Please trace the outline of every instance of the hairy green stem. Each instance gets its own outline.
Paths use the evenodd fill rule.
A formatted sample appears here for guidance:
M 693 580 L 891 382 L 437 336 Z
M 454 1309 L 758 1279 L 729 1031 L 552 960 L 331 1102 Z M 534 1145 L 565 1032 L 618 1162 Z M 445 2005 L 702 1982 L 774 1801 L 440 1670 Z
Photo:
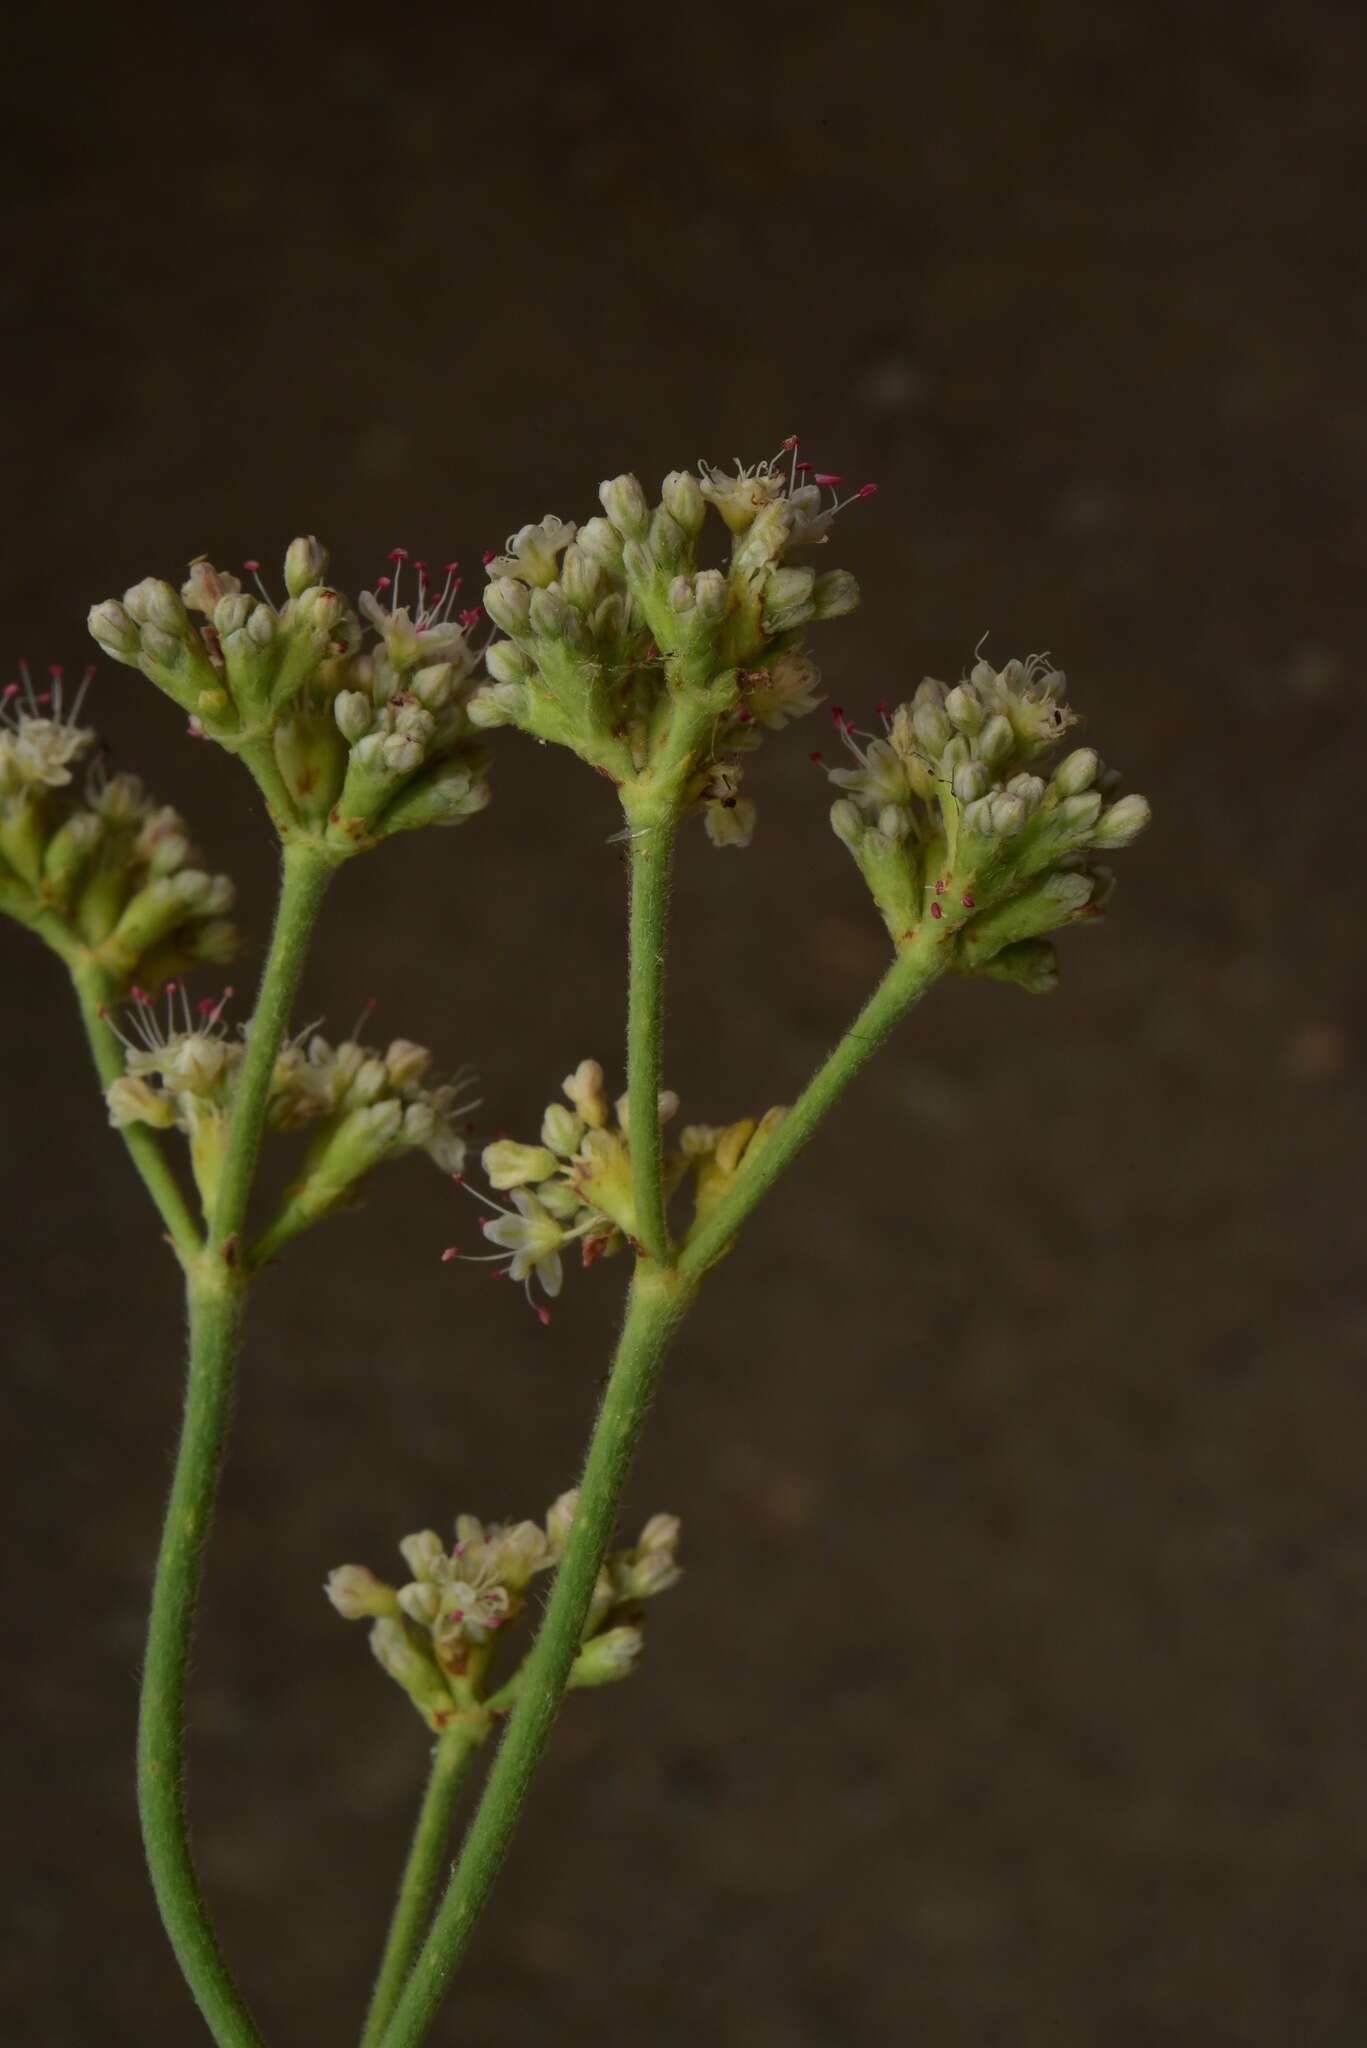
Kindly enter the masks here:
M 123 1125 L 120 1132 L 132 1162 L 161 1217 L 166 1233 L 183 1265 L 188 1265 L 201 1248 L 200 1234 L 183 1191 L 153 1131 L 144 1124 Z M 106 1087 L 124 1074 L 123 1050 L 104 1014 L 112 995 L 107 977 L 91 960 L 70 960 L 70 972 L 88 1042 L 100 1080 Z
M 502 1863 L 531 1780 L 555 1718 L 580 1644 L 597 1577 L 613 1534 L 629 1464 L 668 1340 L 692 1295 L 674 1271 L 641 1260 L 633 1279 L 624 1326 L 589 1448 L 569 1539 L 536 1640 L 520 1675 L 516 1704 L 449 1884 L 383 2040 L 384 2048 L 416 2048 L 431 2026 Z
M 453 1722 L 440 1736 L 433 1754 L 432 1764 L 359 2048 L 377 2048 L 398 2000 L 424 1933 L 439 1883 L 455 1805 L 464 1775 L 482 1740 L 485 1722 L 472 1716 Z
M 665 1264 L 672 1255 L 662 1180 L 662 1144 L 658 1100 L 661 1087 L 664 961 L 669 881 L 675 825 L 672 816 L 636 828 L 629 837 L 630 868 L 628 1056 L 628 1122 L 637 1236 L 652 1259 Z
M 218 2048 L 260 2048 L 261 2036 L 224 1962 L 199 1887 L 189 1847 L 184 1792 L 184 1703 L 189 1650 L 202 1561 L 230 1413 L 233 1378 L 246 1283 L 212 1256 L 203 1255 L 191 1274 L 189 1287 L 190 1351 L 184 1420 L 156 1569 L 141 1692 L 138 1735 L 138 1797 L 144 1845 L 158 1907 L 180 1967 Z
M 260 2048 L 261 2037 L 224 1963 L 197 1880 L 189 1844 L 183 1784 L 185 1690 L 195 1607 L 230 1413 L 246 1283 L 238 1248 L 262 1140 L 271 1077 L 332 863 L 311 847 L 286 848 L 275 926 L 229 1119 L 210 1243 L 187 1267 L 190 1344 L 185 1411 L 154 1580 L 139 1712 L 138 1787 L 143 1839 L 157 1902 L 180 1967 L 219 2048 Z
M 679 1260 L 679 1268 L 695 1285 L 728 1248 L 741 1224 L 804 1146 L 847 1086 L 877 1051 L 901 1017 L 945 971 L 949 960 L 948 946 L 938 938 L 936 924 L 928 922 L 917 929 L 855 1019 L 761 1151 L 753 1166 L 743 1166 L 730 1189 L 702 1223 L 691 1233 Z
M 281 889 L 270 947 L 248 1036 L 246 1051 L 234 1090 L 213 1222 L 212 1242 L 229 1261 L 239 1256 L 236 1241 L 242 1229 L 256 1171 L 274 1067 L 300 981 L 310 938 L 326 887 L 336 867 L 333 858 L 306 841 L 288 843 L 283 852 Z

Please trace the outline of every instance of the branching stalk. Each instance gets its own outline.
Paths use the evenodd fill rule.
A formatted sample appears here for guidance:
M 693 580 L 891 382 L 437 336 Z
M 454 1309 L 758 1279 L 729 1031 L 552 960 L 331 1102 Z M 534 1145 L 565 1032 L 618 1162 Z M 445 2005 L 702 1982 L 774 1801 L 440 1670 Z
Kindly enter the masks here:
M 537 1638 L 521 1673 L 516 1705 L 451 1879 L 383 2040 L 384 2048 L 416 2048 L 430 2028 L 503 1861 L 534 1772 L 558 1710 L 580 1643 L 597 1578 L 612 1537 L 631 1458 L 667 1343 L 690 1298 L 690 1288 L 674 1273 L 643 1260 L 637 1265 L 617 1353 L 589 1447 L 572 1528 Z
M 133 1164 L 160 1215 L 168 1237 L 183 1265 L 188 1265 L 200 1251 L 201 1238 L 184 1193 L 155 1133 L 144 1124 L 127 1124 L 120 1133 Z M 91 1053 L 102 1084 L 106 1086 L 123 1076 L 124 1060 L 120 1045 L 103 1013 L 111 998 L 107 978 L 92 961 L 70 961 L 71 977 Z

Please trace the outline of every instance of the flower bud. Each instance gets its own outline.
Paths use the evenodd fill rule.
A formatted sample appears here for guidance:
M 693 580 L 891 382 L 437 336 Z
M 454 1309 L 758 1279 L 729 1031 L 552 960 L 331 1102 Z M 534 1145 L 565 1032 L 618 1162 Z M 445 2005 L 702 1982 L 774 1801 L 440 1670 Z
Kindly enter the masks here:
M 620 569 L 622 561 L 622 545 L 621 538 L 607 519 L 597 516 L 584 523 L 577 536 L 577 550 L 602 566 L 608 573 Z
M 990 718 L 977 737 L 975 745 L 975 756 L 990 767 L 998 767 L 1008 759 L 1012 752 L 1015 744 L 1014 730 L 1009 719 L 1000 713 Z
M 643 539 L 648 529 L 649 509 L 641 485 L 633 475 L 625 474 L 600 484 L 599 496 L 608 519 L 617 532 L 637 540 Z
M 310 588 L 322 582 L 328 566 L 328 552 L 315 536 L 301 536 L 292 541 L 287 550 L 284 567 L 285 584 L 291 598 L 299 598 Z
M 857 609 L 861 600 L 859 584 L 852 573 L 841 570 L 834 570 L 817 577 L 812 593 L 812 603 L 815 618 L 824 620 L 846 615 Z
M 680 574 L 672 579 L 667 592 L 667 602 L 671 611 L 677 615 L 691 611 L 695 606 L 695 597 L 692 583 L 688 575 Z
M 568 1539 L 578 1499 L 578 1489 L 571 1489 L 559 1495 L 548 1511 L 545 1524 L 548 1544 L 555 1558 L 563 1552 Z
M 1103 800 L 1098 790 L 1089 791 L 1065 798 L 1058 808 L 1056 815 L 1060 823 L 1070 832 L 1085 831 L 1096 823 L 1101 814 Z
M 603 590 L 603 571 L 600 562 L 577 546 L 572 546 L 566 551 L 561 568 L 561 586 L 567 600 L 582 612 L 590 612 L 597 602 Z
M 579 1652 L 571 1669 L 569 1684 L 572 1688 L 590 1687 L 618 1681 L 628 1677 L 642 1647 L 643 1639 L 640 1628 L 624 1625 L 607 1630 L 591 1639 Z
M 402 1620 L 396 1617 L 381 1617 L 373 1625 L 370 1636 L 372 1651 L 381 1666 L 407 1693 L 415 1706 L 433 1728 L 441 1728 L 456 1711 L 454 1701 L 434 1661 L 412 1638 Z
M 982 727 L 984 716 L 981 700 L 971 684 L 960 684 L 948 693 L 945 705 L 946 712 L 959 731 L 970 736 L 976 734 Z
M 952 733 L 950 723 L 943 710 L 936 704 L 924 701 L 915 707 L 912 718 L 913 731 L 918 744 L 928 755 L 937 760 L 950 740 Z
M 564 638 L 571 630 L 572 612 L 564 597 L 556 589 L 538 588 L 530 595 L 529 618 L 532 631 L 544 638 Z
M 541 1133 L 542 1144 L 555 1154 L 563 1158 L 572 1157 L 577 1150 L 585 1127 L 582 1119 L 571 1109 L 558 1102 L 548 1105 L 543 1118 Z
M 276 636 L 276 616 L 268 605 L 260 604 L 252 612 L 244 628 L 250 640 L 260 649 L 268 648 Z
M 148 577 L 124 593 L 124 609 L 140 625 L 157 627 L 178 637 L 186 632 L 189 623 L 184 604 L 171 585 L 159 579 Z
M 501 1191 L 534 1184 L 548 1179 L 557 1171 L 558 1162 L 554 1153 L 546 1147 L 523 1144 L 510 1140 L 498 1140 L 486 1147 L 482 1155 L 482 1165 L 491 1185 Z
M 385 1066 L 391 1085 L 402 1088 L 418 1084 L 430 1068 L 433 1054 L 426 1048 L 407 1039 L 394 1039 L 385 1053 Z
M 246 626 L 257 603 L 251 596 L 240 593 L 230 593 L 220 597 L 214 606 L 212 614 L 212 623 L 221 640 Z
M 345 1565 L 332 1569 L 324 1586 L 326 1596 L 339 1614 L 347 1620 L 395 1615 L 398 1609 L 395 1591 L 366 1567 L 357 1565 Z
M 840 799 L 832 807 L 830 814 L 831 825 L 837 837 L 852 850 L 858 847 L 865 831 L 865 820 L 858 806 L 851 799 Z
M 129 665 L 136 665 L 139 651 L 139 637 L 136 625 L 123 605 L 112 599 L 93 606 L 88 613 L 88 629 L 95 640 L 112 658 Z
M 334 714 L 337 725 L 346 740 L 352 744 L 364 737 L 369 731 L 373 720 L 373 708 L 371 700 L 365 692 L 346 690 L 339 692 L 334 702 Z
M 728 591 L 726 578 L 721 571 L 713 569 L 700 572 L 694 581 L 694 598 L 700 616 L 709 621 L 719 620 L 726 610 Z
M 1085 747 L 1076 750 L 1067 756 L 1054 771 L 1053 780 L 1061 795 L 1067 797 L 1083 793 L 1089 789 L 1096 780 L 1100 767 L 1099 757 L 1093 748 Z
M 524 683 L 532 671 L 532 665 L 522 650 L 512 640 L 499 640 L 488 646 L 485 658 L 486 667 L 490 676 L 496 683 L 519 684 Z
M 444 1556 L 444 1547 L 438 1533 L 429 1529 L 406 1535 L 398 1545 L 400 1553 L 415 1579 L 427 1579 L 435 1566 Z
M 608 1108 L 603 1086 L 604 1076 L 601 1064 L 591 1058 L 580 1062 L 574 1072 L 562 1084 L 564 1093 L 578 1110 L 586 1125 L 595 1130 L 602 1130 L 608 1121 Z
M 1027 808 L 1021 797 L 1003 793 L 988 799 L 991 830 L 999 837 L 1012 837 L 1023 828 L 1027 818 Z
M 471 724 L 479 729 L 484 730 L 522 721 L 527 716 L 527 693 L 525 684 L 507 679 L 490 688 L 480 689 L 472 696 L 466 708 Z M 490 649 L 491 657 L 496 649 Z
M 1151 809 L 1147 799 L 1142 794 L 1132 793 L 1108 807 L 1101 815 L 1093 831 L 1091 843 L 1101 849 L 1116 849 L 1130 844 L 1147 825 L 1151 817 Z
M 497 579 L 488 586 L 484 594 L 484 608 L 494 624 L 511 635 L 523 633 L 527 629 L 531 604 L 531 594 L 525 585 L 508 576 Z
M 436 1585 L 414 1581 L 399 1589 L 397 1595 L 397 1604 L 405 1615 L 420 1626 L 429 1627 L 436 1619 L 441 1607 L 441 1595 Z
M 686 535 L 695 536 L 700 531 L 705 519 L 706 507 L 698 481 L 691 472 L 674 471 L 668 474 L 663 481 L 661 499 L 664 508 Z

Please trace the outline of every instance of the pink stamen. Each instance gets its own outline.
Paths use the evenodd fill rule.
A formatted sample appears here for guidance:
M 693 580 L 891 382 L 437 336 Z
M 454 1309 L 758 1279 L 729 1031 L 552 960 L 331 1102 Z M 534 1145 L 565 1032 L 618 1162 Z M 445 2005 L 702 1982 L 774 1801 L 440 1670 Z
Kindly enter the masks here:
M 813 481 L 819 485 L 830 486 L 837 486 L 842 480 L 840 473 L 816 472 Z
M 441 1253 L 440 1258 L 442 1263 L 448 1263 L 455 1259 L 459 1256 L 459 1248 L 453 1245 L 446 1248 Z
M 856 494 L 857 498 L 864 499 L 877 493 L 879 487 L 876 482 L 866 482 Z
M 491 563 L 497 558 L 497 550 L 493 549 L 488 549 L 484 551 L 482 558 L 483 565 L 487 567 Z

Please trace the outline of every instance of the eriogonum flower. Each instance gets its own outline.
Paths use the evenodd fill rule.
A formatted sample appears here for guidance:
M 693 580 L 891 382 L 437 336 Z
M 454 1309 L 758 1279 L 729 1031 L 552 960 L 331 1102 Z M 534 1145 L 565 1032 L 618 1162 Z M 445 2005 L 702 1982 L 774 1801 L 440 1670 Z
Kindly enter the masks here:
M 1046 934 L 1083 916 L 1094 916 L 1110 893 L 1110 875 L 1094 857 L 1127 845 L 1148 823 L 1149 807 L 1142 795 L 1113 798 L 1117 779 L 1087 746 L 1073 751 L 1047 776 L 1037 771 L 1077 719 L 1066 700 L 1065 678 L 1042 657 L 1009 661 L 999 672 L 980 659 L 964 682 L 952 687 L 928 678 L 894 713 L 882 710 L 883 734 L 860 734 L 838 706 L 831 715 L 852 763 L 827 771 L 843 794 L 830 813 L 833 829 L 854 855 L 897 946 L 906 946 L 929 920 L 952 949 L 947 963 L 1042 991 L 1054 982 L 1053 952 Z
M 530 1581 L 559 1564 L 572 1526 L 578 1496 L 572 1491 L 561 1495 L 549 1508 L 544 1523 L 485 1524 L 471 1514 L 458 1516 L 450 1549 L 436 1531 L 424 1529 L 404 1538 L 398 1546 L 411 1577 L 398 1587 L 384 1583 L 364 1566 L 344 1565 L 330 1573 L 325 1592 L 343 1618 L 370 1620 L 372 1648 L 383 1669 L 400 1684 L 429 1725 L 440 1730 L 458 1713 L 476 1711 L 488 1693 L 490 1664 L 508 1629 L 526 1609 Z M 635 1546 L 610 1554 L 600 1571 L 570 1684 L 583 1688 L 627 1676 L 641 1647 L 641 1603 L 673 1586 L 681 1575 L 677 1555 L 680 1527 L 677 1517 L 656 1514 L 647 1522 Z M 519 1680 L 515 1673 L 498 1697 L 509 1702 Z
M 500 1137 L 484 1147 L 481 1164 L 493 1190 L 511 1195 L 511 1208 L 470 1189 L 493 1214 L 482 1222 L 482 1232 L 500 1252 L 485 1256 L 520 1284 L 542 1323 L 549 1322 L 549 1311 L 533 1297 L 534 1283 L 551 1299 L 562 1291 L 564 1253 L 577 1244 L 585 1267 L 637 1240 L 627 1095 L 609 1102 L 602 1066 L 585 1058 L 562 1083 L 567 1102 L 552 1102 L 544 1112 L 539 1143 L 531 1144 Z M 683 1131 L 680 1147 L 663 1158 L 666 1199 L 692 1168 L 696 1176 L 695 1222 L 704 1217 L 748 1157 L 754 1159 L 787 1112 L 772 1108 L 765 1117 L 722 1128 L 692 1126 Z M 665 1089 L 657 1102 L 662 1126 L 678 1111 L 678 1096 Z M 453 1245 L 441 1255 L 445 1261 L 468 1258 Z
M 280 1050 L 272 1075 L 267 1113 L 270 1127 L 287 1132 L 308 1125 L 310 1138 L 298 1174 L 287 1190 L 278 1214 L 254 1249 L 256 1259 L 270 1256 L 291 1238 L 352 1198 L 368 1174 L 385 1159 L 422 1149 L 445 1172 L 459 1172 L 465 1157 L 464 1121 L 476 1103 L 468 1093 L 469 1071 L 435 1088 L 424 1085 L 431 1054 L 407 1040 L 396 1039 L 385 1052 L 349 1039 L 334 1046 L 310 1027 Z M 228 996 L 202 999 L 193 1012 L 186 991 L 171 986 L 162 1010 L 139 988 L 124 1025 L 113 1023 L 125 1045 L 125 1071 L 105 1092 L 111 1120 L 116 1126 L 135 1122 L 179 1130 L 189 1138 L 196 1180 L 207 1214 L 214 1199 L 227 1119 L 245 1046 L 244 1034 L 230 1034 L 223 1016 Z
M 0 689 L 0 909 L 36 931 L 74 968 L 90 968 L 113 996 L 122 995 L 135 981 L 155 988 L 198 963 L 223 962 L 238 949 L 238 934 L 226 916 L 236 898 L 231 880 L 204 870 L 181 817 L 148 797 L 136 777 L 109 775 L 96 753 L 96 732 L 79 720 L 91 672 L 68 702 L 60 667 L 50 669 L 43 689 L 23 666 L 20 679 Z
M 454 561 L 435 578 L 402 547 L 390 552 L 391 570 L 353 604 L 325 581 L 328 553 L 314 537 L 294 540 L 284 561 L 285 598 L 277 603 L 261 580 L 255 560 L 243 565 L 257 586 L 245 591 L 241 579 L 202 560 L 194 563 L 180 591 L 152 577 L 90 610 L 90 631 L 112 658 L 139 668 L 190 715 L 192 728 L 242 755 L 263 789 L 283 837 L 310 836 L 338 859 L 397 831 L 428 824 L 458 824 L 488 803 L 487 756 L 475 740 L 466 709 L 481 651 L 473 635 L 481 613 L 457 610 L 461 581 Z
M 603 514 L 576 528 L 551 515 L 511 537 L 504 553 L 487 556 L 486 611 L 505 637 L 487 650 L 489 682 L 471 701 L 471 717 L 480 726 L 512 724 L 573 749 L 618 784 L 630 819 L 702 810 L 714 845 L 745 845 L 753 832 L 754 806 L 739 794 L 740 754 L 816 704 L 819 675 L 799 644 L 807 624 L 852 610 L 859 597 L 853 578 L 838 570 L 822 575 L 792 558 L 797 550 L 824 542 L 835 514 L 874 486 L 839 497 L 837 477 L 811 474 L 792 437 L 773 460 L 731 475 L 703 464 L 700 478 L 679 470 L 666 477 L 653 507 L 634 476 L 618 476 L 599 487 Z M 730 535 L 729 552 L 711 566 L 704 560 L 708 504 L 715 507 Z

